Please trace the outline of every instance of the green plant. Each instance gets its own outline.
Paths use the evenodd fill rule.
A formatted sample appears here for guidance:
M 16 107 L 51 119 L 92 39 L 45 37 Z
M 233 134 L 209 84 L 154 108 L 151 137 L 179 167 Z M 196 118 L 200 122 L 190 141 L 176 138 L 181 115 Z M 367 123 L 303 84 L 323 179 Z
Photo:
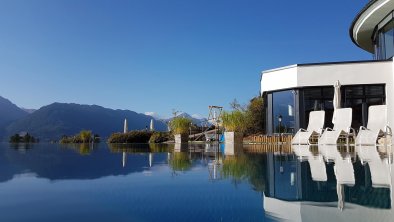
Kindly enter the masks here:
M 246 112 L 238 110 L 234 110 L 230 112 L 228 112 L 224 111 L 222 114 L 222 122 L 223 126 L 227 132 L 241 132 L 241 133 L 245 131 L 247 124 Z
M 81 132 L 80 130 L 79 136 L 82 141 L 82 143 L 86 143 L 90 142 L 92 136 L 92 132 L 87 130 L 82 130 Z
M 166 132 L 154 132 L 150 138 L 149 141 L 149 143 L 159 143 L 166 142 L 166 141 L 170 140 L 170 133 Z
M 173 134 L 187 134 L 191 125 L 191 123 L 192 123 L 190 119 L 182 117 L 176 117 L 172 119 L 169 124 L 171 130 Z
M 109 137 L 107 142 L 110 143 L 148 143 L 150 138 L 152 134 L 152 132 L 144 131 L 129 131 L 131 132 L 123 133 L 115 133 L 113 134 Z
M 266 112 L 264 104 L 264 100 L 263 98 L 258 96 L 251 99 L 248 104 L 246 112 L 247 116 L 247 125 L 245 133 L 248 135 L 256 134 L 260 133 L 261 134 L 265 132 L 265 116 Z
M 59 143 L 63 144 L 74 143 L 89 143 L 91 142 L 98 143 L 100 142 L 100 138 L 99 135 L 95 134 L 92 138 L 92 132 L 87 130 L 81 130 L 80 133 L 73 136 L 68 136 L 64 135 L 60 140 Z

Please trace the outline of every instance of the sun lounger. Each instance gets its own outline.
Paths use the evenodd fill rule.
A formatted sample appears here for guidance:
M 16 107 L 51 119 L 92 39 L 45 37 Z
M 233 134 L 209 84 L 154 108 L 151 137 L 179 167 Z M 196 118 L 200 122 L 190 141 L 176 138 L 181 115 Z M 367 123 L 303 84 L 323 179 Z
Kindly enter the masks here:
M 368 122 L 367 127 L 361 126 L 355 141 L 356 145 L 371 145 L 375 146 L 377 141 L 380 137 L 387 137 L 387 135 L 391 135 L 391 128 L 387 126 L 387 106 L 385 105 L 377 105 L 375 106 L 370 106 L 368 110 Z
M 318 144 L 337 144 L 337 140 L 341 137 L 345 137 L 347 138 L 350 136 L 354 136 L 354 131 L 351 127 L 352 117 L 352 109 L 350 108 L 341 108 L 335 110 L 335 123 L 333 129 L 329 128 L 326 128 L 323 133 L 319 139 Z
M 292 144 L 310 144 L 310 138 L 313 136 L 319 136 L 321 133 L 324 125 L 325 117 L 325 111 L 311 111 L 309 115 L 309 120 L 307 129 L 300 129 L 296 134 L 292 140 Z

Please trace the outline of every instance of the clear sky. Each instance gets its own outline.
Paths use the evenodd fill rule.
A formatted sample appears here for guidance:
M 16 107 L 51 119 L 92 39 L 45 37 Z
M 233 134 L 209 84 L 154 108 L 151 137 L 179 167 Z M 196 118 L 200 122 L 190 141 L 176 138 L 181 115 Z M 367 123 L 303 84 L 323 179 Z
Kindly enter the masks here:
M 299 1 L 237 0 L 62 0 L 0 0 L 0 96 L 6 97 L 20 107 L 37 108 L 55 102 L 69 102 L 87 104 L 95 104 L 114 109 L 127 109 L 142 113 L 155 112 L 162 116 L 170 116 L 173 109 L 204 116 L 208 115 L 208 105 L 222 105 L 226 107 L 235 98 L 242 103 L 259 94 L 261 70 L 300 63 L 323 62 L 372 59 L 372 55 L 356 47 L 349 38 L 349 27 L 354 17 L 368 1 L 340 0 L 323 1 L 309 0 Z

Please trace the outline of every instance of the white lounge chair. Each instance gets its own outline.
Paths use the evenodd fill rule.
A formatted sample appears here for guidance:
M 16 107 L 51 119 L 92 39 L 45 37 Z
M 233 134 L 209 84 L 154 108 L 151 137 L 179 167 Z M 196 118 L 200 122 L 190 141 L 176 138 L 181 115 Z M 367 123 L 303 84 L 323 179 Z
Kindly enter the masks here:
M 342 136 L 347 138 L 350 136 L 354 136 L 354 129 L 351 128 L 352 118 L 352 109 L 350 108 L 341 108 L 335 110 L 335 123 L 333 129 L 327 127 L 319 139 L 318 144 L 337 144 L 337 140 Z
M 367 127 L 361 126 L 355 141 L 355 145 L 371 145 L 375 146 L 377 141 L 379 137 L 386 137 L 392 134 L 391 129 L 387 124 L 387 105 L 376 105 L 374 106 L 370 106 L 368 110 L 368 120 Z
M 292 144 L 310 144 L 310 140 L 311 136 L 315 135 L 317 136 L 321 135 L 323 128 L 325 120 L 325 111 L 311 111 L 309 115 L 309 119 L 308 126 L 306 130 L 301 128 L 296 134 L 292 140 Z

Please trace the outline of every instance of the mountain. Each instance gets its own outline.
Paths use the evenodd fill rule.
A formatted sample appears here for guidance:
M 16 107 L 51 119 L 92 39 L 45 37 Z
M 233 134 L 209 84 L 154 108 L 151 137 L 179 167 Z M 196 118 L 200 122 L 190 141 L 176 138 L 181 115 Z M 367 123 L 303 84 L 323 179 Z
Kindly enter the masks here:
M 41 141 L 54 140 L 58 140 L 64 135 L 73 135 L 84 129 L 91 130 L 94 134 L 98 134 L 104 139 L 114 132 L 123 132 L 123 126 L 125 117 L 128 121 L 128 130 L 141 130 L 149 127 L 152 117 L 127 110 L 114 110 L 95 105 L 86 105 L 62 103 L 54 103 L 43 107 L 22 119 L 19 120 L 9 125 L 6 129 L 6 135 L 8 136 L 25 130 L 35 137 L 38 137 Z M 167 128 L 165 124 L 159 121 L 154 121 L 156 130 L 166 130 Z
M 191 120 L 194 125 L 200 126 L 204 126 L 208 123 L 208 125 L 212 125 L 206 121 L 208 120 L 205 118 L 195 118 L 190 115 L 191 114 L 185 113 L 184 112 L 176 116 L 179 117 L 183 117 Z M 166 123 L 172 120 L 174 117 L 166 119 L 164 119 L 160 120 Z
M 31 109 L 20 107 L 21 109 L 30 114 L 36 111 L 36 109 Z
M 26 117 L 28 113 L 18 107 L 7 99 L 4 98 L 0 96 L 0 137 L 5 134 L 4 129 L 8 124 L 9 124 L 16 120 Z

